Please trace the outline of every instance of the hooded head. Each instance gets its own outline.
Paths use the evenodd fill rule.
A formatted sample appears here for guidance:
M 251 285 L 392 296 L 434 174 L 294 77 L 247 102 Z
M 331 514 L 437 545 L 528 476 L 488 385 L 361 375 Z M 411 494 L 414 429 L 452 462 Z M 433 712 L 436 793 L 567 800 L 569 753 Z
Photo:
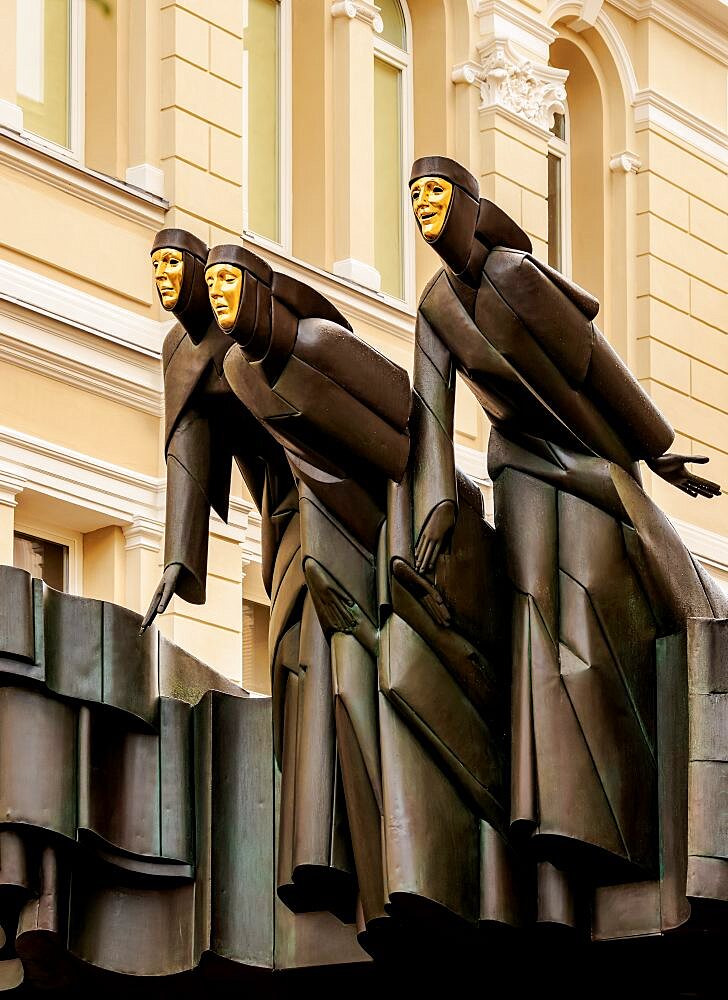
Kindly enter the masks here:
M 410 189 L 414 213 L 424 239 L 431 244 L 438 254 L 453 272 L 458 274 L 465 270 L 471 253 L 479 209 L 479 189 L 477 181 L 468 171 L 455 161 L 443 156 L 428 156 L 416 160 L 413 165 L 410 180 Z
M 219 327 L 242 347 L 249 360 L 258 360 L 264 356 L 270 343 L 271 321 L 271 289 L 273 273 L 269 265 L 260 257 L 238 245 L 227 244 L 213 247 L 208 254 L 205 272 L 205 279 L 211 307 Z
M 204 276 L 204 267 L 207 257 L 208 249 L 204 242 L 188 231 L 170 228 L 161 230 L 156 234 L 151 251 L 155 281 L 162 306 L 173 313 L 196 343 L 201 340 L 212 319 Z
M 454 160 L 441 156 L 427 156 L 414 161 L 410 181 L 413 210 L 422 235 L 455 274 L 478 281 L 483 260 L 489 249 L 494 246 L 501 246 L 531 252 L 531 242 L 521 228 L 492 202 L 480 198 L 478 182 L 472 174 Z

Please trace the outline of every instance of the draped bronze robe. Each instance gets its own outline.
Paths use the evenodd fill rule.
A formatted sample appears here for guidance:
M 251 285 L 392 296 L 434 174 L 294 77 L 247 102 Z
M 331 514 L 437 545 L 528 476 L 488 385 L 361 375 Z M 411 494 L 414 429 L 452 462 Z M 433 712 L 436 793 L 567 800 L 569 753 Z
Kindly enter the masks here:
M 587 884 L 655 878 L 657 867 L 657 802 L 655 638 L 685 627 L 686 613 L 712 616 L 725 613 L 726 601 L 686 551 L 669 523 L 641 490 L 637 461 L 663 454 L 673 438 L 672 430 L 592 322 L 599 305 L 586 293 L 524 252 L 482 248 L 482 274 L 475 288 L 442 269 L 423 292 L 418 316 L 415 391 L 423 398 L 424 429 L 433 463 L 414 483 L 415 538 L 439 502 L 457 499 L 451 433 L 456 371 L 462 375 L 492 421 L 488 466 L 494 484 L 496 527 L 501 538 L 514 595 L 512 668 L 511 819 L 513 834 L 549 865 L 539 890 L 539 918 L 571 924 L 575 913 L 564 871 L 585 874 Z M 683 567 L 680 578 L 671 578 L 665 567 L 670 561 Z M 691 594 L 681 607 L 678 591 Z

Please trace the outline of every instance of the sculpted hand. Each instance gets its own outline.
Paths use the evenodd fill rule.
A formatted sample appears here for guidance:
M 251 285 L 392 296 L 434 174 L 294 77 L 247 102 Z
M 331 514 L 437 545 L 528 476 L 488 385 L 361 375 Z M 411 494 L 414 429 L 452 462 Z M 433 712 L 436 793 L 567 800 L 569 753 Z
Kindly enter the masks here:
M 305 566 L 305 575 L 321 624 L 325 631 L 333 631 L 352 632 L 358 623 L 355 611 L 356 605 L 350 596 L 344 592 L 327 572 L 314 559 L 307 559 Z
M 403 585 L 423 606 L 433 620 L 439 625 L 447 628 L 450 624 L 450 612 L 440 593 L 428 579 L 418 573 L 402 559 L 396 557 L 392 562 L 392 571 L 394 575 Z
M 711 498 L 721 493 L 721 487 L 716 483 L 695 475 L 685 468 L 686 463 L 706 464 L 710 459 L 705 456 L 687 456 L 667 453 L 655 459 L 648 460 L 647 464 L 657 475 L 692 497 L 702 496 L 707 498 Z
M 157 615 L 164 612 L 176 590 L 177 583 L 182 569 L 180 563 L 173 563 L 166 568 L 159 584 L 156 589 L 140 628 L 140 635 L 151 625 Z
M 304 571 L 307 583 L 321 625 L 325 633 L 334 633 L 338 632 L 352 635 L 374 656 L 378 656 L 378 633 L 371 621 L 355 601 L 324 568 L 311 557 L 305 560 Z
M 430 514 L 421 532 L 415 548 L 415 561 L 418 572 L 428 572 L 435 564 L 443 544 L 455 523 L 456 511 L 455 505 L 452 501 L 448 500 L 439 504 Z

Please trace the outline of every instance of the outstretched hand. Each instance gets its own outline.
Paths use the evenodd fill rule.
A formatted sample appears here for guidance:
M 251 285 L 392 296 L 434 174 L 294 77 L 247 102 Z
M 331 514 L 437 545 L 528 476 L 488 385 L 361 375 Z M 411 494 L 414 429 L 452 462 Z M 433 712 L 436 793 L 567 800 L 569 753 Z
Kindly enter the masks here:
M 708 499 L 721 494 L 721 488 L 719 484 L 695 475 L 686 468 L 686 463 L 706 464 L 710 459 L 705 456 L 688 456 L 667 453 L 655 459 L 649 460 L 647 464 L 657 475 L 692 497 L 702 496 Z
M 430 514 L 421 532 L 416 544 L 415 553 L 415 564 L 418 572 L 424 573 L 433 568 L 448 534 L 455 524 L 456 508 L 453 501 L 447 500 L 439 504 Z
M 173 563 L 166 568 L 159 584 L 156 589 L 140 628 L 140 636 L 151 625 L 157 615 L 165 611 L 175 591 L 182 567 L 179 563 Z

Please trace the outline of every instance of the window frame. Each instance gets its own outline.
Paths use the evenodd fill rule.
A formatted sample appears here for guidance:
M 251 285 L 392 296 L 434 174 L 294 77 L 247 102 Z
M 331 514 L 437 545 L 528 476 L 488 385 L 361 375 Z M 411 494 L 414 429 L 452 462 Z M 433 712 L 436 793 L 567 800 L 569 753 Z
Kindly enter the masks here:
M 571 128 L 567 102 L 563 101 L 564 132 L 565 138 L 561 139 L 552 133 L 549 134 L 548 148 L 547 152 L 557 158 L 560 163 L 561 196 L 560 217 L 562 240 L 561 252 L 562 262 L 561 271 L 567 278 L 571 278 L 572 272 L 571 208 L 571 172 L 570 139 Z
M 21 134 L 22 138 L 62 159 L 77 164 L 82 164 L 84 160 L 85 132 L 85 46 L 86 24 L 86 4 L 70 0 L 69 55 L 69 147 L 63 146 L 23 127 Z
M 402 277 L 403 297 L 399 298 L 383 290 L 378 294 L 388 302 L 413 305 L 415 296 L 415 229 L 408 195 L 408 186 L 414 147 L 414 110 L 412 40 L 412 23 L 406 0 L 399 0 L 405 23 L 406 48 L 402 49 L 387 41 L 378 34 L 374 34 L 373 58 L 382 60 L 400 71 L 402 81 L 401 96 L 402 146 L 401 150 L 402 236 Z
M 48 525 L 44 522 L 31 518 L 26 519 L 21 516 L 16 516 L 12 533 L 24 535 L 64 546 L 68 550 L 67 573 L 67 588 L 65 592 L 72 595 L 79 596 L 83 595 L 83 533 Z
M 249 83 L 249 61 L 247 44 L 243 44 L 243 81 L 242 122 L 243 180 L 242 235 L 261 247 L 289 256 L 292 249 L 292 186 L 293 182 L 292 77 L 292 0 L 275 0 L 279 7 L 279 118 L 279 172 L 278 185 L 280 242 L 249 229 L 249 124 L 248 105 Z M 244 36 L 248 36 L 249 10 L 248 0 L 244 0 Z

